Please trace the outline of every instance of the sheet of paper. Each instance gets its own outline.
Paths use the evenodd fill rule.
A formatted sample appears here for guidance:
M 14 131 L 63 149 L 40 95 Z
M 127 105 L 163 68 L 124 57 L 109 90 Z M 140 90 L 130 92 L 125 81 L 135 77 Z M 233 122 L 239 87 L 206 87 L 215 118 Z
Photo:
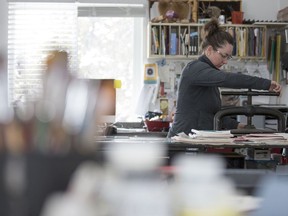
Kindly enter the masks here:
M 170 82 L 170 76 L 169 69 L 169 65 L 165 64 L 167 65 L 161 66 L 158 67 L 159 71 L 158 70 L 159 74 L 159 77 L 161 82 Z
M 155 84 L 144 84 L 143 88 L 142 89 L 138 98 L 138 101 L 135 112 L 137 112 L 135 113 L 141 116 L 144 116 L 147 111 L 149 111 L 149 105 L 152 101 L 154 93 L 157 89 L 157 85 Z

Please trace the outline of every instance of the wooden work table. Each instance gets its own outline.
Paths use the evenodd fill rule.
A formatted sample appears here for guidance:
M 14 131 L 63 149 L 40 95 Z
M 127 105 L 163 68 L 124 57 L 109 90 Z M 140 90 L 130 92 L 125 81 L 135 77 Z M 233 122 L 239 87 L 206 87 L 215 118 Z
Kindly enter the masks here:
M 158 133 L 150 133 L 132 134 L 109 136 L 100 136 L 96 138 L 96 142 L 104 144 L 111 143 L 127 142 L 133 144 L 131 143 L 144 142 L 155 142 L 162 143 L 169 148 L 173 148 L 177 149 L 181 148 L 185 149 L 186 148 L 190 149 L 191 148 L 205 148 L 209 147 L 214 148 L 267 148 L 288 148 L 288 140 L 271 140 L 255 142 L 246 142 L 216 143 L 208 142 L 206 143 L 202 141 L 198 143 L 197 142 L 191 142 L 184 140 L 175 141 L 168 138 L 161 132 Z
M 163 144 L 166 150 L 166 154 L 165 158 L 167 165 L 171 165 L 173 158 L 180 154 L 186 154 L 195 155 L 200 153 L 209 154 L 213 153 L 222 155 L 226 159 L 228 163 L 227 168 L 246 168 L 245 161 L 247 158 L 243 155 L 239 153 L 242 149 L 252 149 L 252 151 L 255 149 L 274 149 L 278 148 L 281 149 L 288 148 L 288 141 L 285 140 L 269 141 L 254 142 L 220 143 L 205 142 L 201 141 L 201 143 L 194 142 L 192 143 L 184 139 L 176 141 L 169 138 L 159 136 L 158 133 L 156 137 L 149 133 L 144 136 L 139 136 L 135 135 L 131 136 L 120 136 L 98 137 L 96 139 L 96 143 L 100 146 L 98 150 L 105 152 L 112 148 L 119 143 L 127 143 L 132 145 L 136 145 L 140 143 L 158 143 Z M 239 149 L 239 151 L 235 151 L 235 149 Z

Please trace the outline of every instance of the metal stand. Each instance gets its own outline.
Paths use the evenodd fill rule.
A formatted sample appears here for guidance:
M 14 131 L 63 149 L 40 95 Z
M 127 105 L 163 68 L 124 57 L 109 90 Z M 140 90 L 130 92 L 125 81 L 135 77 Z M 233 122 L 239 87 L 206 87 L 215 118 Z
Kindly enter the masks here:
M 223 95 L 242 95 L 247 96 L 247 106 L 226 108 L 219 111 L 215 114 L 214 119 L 214 130 L 221 130 L 221 120 L 224 116 L 235 115 L 245 115 L 247 118 L 247 124 L 245 128 L 246 129 L 242 129 L 232 130 L 236 133 L 238 132 L 243 134 L 251 132 L 252 129 L 253 133 L 260 132 L 272 132 L 271 130 L 267 131 L 268 130 L 264 130 L 256 129 L 254 125 L 252 125 L 252 117 L 255 115 L 260 115 L 271 116 L 276 117 L 276 118 L 278 122 L 278 132 L 285 132 L 285 119 L 283 113 L 275 109 L 271 108 L 260 107 L 254 106 L 252 104 L 252 96 L 264 96 L 262 95 L 269 96 L 279 96 L 279 93 L 269 92 L 265 92 L 253 91 L 250 89 L 247 91 L 243 91 L 239 92 L 233 91 L 224 91 L 220 93 Z

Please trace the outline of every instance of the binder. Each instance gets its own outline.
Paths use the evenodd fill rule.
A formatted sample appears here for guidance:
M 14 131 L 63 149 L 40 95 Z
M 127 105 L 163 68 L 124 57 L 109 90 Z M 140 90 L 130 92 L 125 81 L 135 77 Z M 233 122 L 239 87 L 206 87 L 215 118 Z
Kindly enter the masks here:
M 271 36 L 270 41 L 271 39 L 271 46 L 270 53 L 270 57 L 269 70 L 270 74 L 273 74 L 274 70 L 275 58 L 275 48 L 276 44 L 274 36 Z
M 161 54 L 164 55 L 166 54 L 166 36 L 165 29 L 161 29 Z
M 258 28 L 254 28 L 254 37 L 255 41 L 254 48 L 254 56 L 258 56 L 259 55 L 258 51 L 259 41 L 259 29 Z
M 281 69 L 280 65 L 281 65 L 280 59 L 281 51 L 281 36 L 282 35 L 278 34 L 276 36 L 276 44 L 275 61 L 275 81 L 279 83 L 280 81 Z
M 249 47 L 248 56 L 254 56 L 254 32 L 253 28 L 250 28 L 249 31 L 249 38 L 248 42 L 249 46 L 247 47 Z
M 154 25 L 154 27 L 152 27 L 152 38 L 153 42 L 152 40 L 153 44 L 152 49 L 152 53 L 157 54 L 158 54 L 159 46 L 159 38 L 157 29 Z
M 176 55 L 177 53 L 177 33 L 175 32 L 171 32 L 170 45 L 170 55 Z
M 195 55 L 198 54 L 198 32 L 191 32 L 190 35 L 190 53 L 191 55 Z
M 237 46 L 236 35 L 235 28 L 231 27 L 228 29 L 229 34 L 233 37 L 233 49 L 232 54 L 234 57 L 237 53 L 236 49 L 237 51 Z
M 185 43 L 184 41 L 185 45 L 185 55 L 188 56 L 189 54 L 189 48 L 190 40 L 189 35 L 190 34 L 186 33 L 185 38 Z

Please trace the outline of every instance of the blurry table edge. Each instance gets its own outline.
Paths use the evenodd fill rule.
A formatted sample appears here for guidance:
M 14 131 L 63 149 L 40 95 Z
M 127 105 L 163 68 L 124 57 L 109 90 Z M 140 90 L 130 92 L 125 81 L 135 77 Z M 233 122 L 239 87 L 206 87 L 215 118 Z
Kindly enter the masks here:
M 151 133 L 147 133 L 147 136 L 135 136 L 137 135 L 131 136 L 126 135 L 118 136 L 120 135 L 114 136 L 104 136 L 96 138 L 96 143 L 104 146 L 109 143 L 113 144 L 114 143 L 119 143 L 123 142 L 128 143 L 154 142 L 162 143 L 168 147 L 168 149 L 178 149 L 201 148 L 208 148 L 206 147 L 213 148 L 288 148 L 288 141 L 279 140 L 255 142 L 248 142 L 226 143 L 197 143 L 195 142 L 191 143 L 179 141 L 175 141 L 163 136 L 152 136 Z M 157 135 L 163 135 L 162 133 Z

